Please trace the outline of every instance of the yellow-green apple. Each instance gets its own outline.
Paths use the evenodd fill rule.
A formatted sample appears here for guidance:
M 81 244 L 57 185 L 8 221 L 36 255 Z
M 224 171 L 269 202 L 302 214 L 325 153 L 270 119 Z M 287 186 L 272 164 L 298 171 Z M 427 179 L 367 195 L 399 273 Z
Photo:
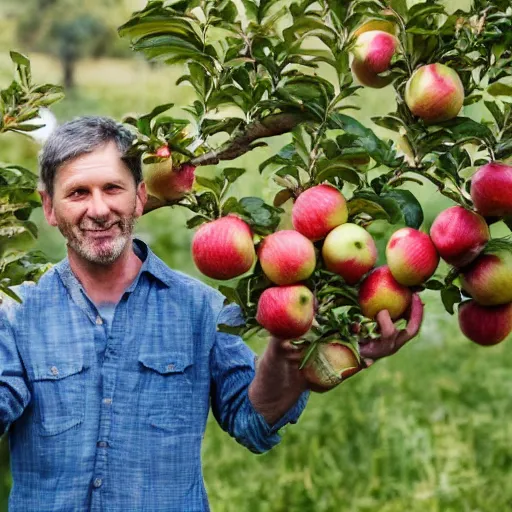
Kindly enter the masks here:
M 293 230 L 282 230 L 266 236 L 258 248 L 258 255 L 261 266 L 266 276 L 273 282 L 279 285 L 293 284 L 306 279 L 312 274 L 315 268 L 316 262 L 315 248 L 310 240 L 298 232 Z
M 364 228 L 352 223 L 347 223 L 334 228 L 327 236 L 324 241 L 322 248 L 322 255 L 327 269 L 342 276 L 346 283 L 350 285 L 354 285 L 368 272 L 372 269 L 376 262 L 378 257 L 376 245 L 372 237 Z
M 293 339 L 301 336 L 308 332 L 313 322 L 315 311 L 315 301 L 313 293 L 306 286 L 298 284 L 267 288 L 260 296 L 258 301 L 256 318 L 257 322 L 274 336 L 283 339 Z
M 348 378 L 362 369 L 359 356 L 356 350 L 349 343 L 345 343 L 337 339 L 332 339 L 327 341 L 317 343 L 311 355 L 302 371 L 308 382 L 309 388 L 313 391 L 321 393 L 332 389 Z
M 470 192 L 474 205 L 479 213 L 484 216 L 499 216 L 512 215 L 512 167 L 498 162 L 492 162 L 479 168 L 475 174 L 471 177 L 471 190 Z
M 464 290 L 470 294 L 479 304 L 488 306 L 493 305 L 500 305 L 512 302 L 512 252 L 508 250 L 501 250 L 494 253 L 482 254 L 468 266 L 463 268 L 460 277 L 461 284 Z
M 474 300 L 469 300 L 460 304 L 458 310 L 458 315 L 459 325 L 463 334 L 472 341 L 480 345 L 489 346 L 499 343 L 505 339 L 512 331 L 512 303 L 496 306 L 483 306 L 479 304 Z
M 379 75 L 390 68 L 392 58 L 396 51 L 398 46 L 398 40 L 395 36 L 388 32 L 380 30 L 365 31 L 358 36 L 353 51 L 353 56 L 351 64 L 352 71 L 361 84 L 370 87 L 377 88 L 381 88 L 389 84 L 392 80 L 388 77 L 383 77 Z
M 312 241 L 316 241 L 325 237 L 333 228 L 346 222 L 348 218 L 348 210 L 345 198 L 341 192 L 335 187 L 330 185 L 323 184 L 311 187 L 300 194 L 296 200 L 292 208 L 292 222 L 295 229 Z
M 364 315 L 373 320 L 379 312 L 383 310 L 387 310 L 392 320 L 397 320 L 403 315 L 411 303 L 412 297 L 412 293 L 410 289 L 402 285 L 396 281 L 387 265 L 384 265 L 372 270 L 361 283 L 359 293 L 359 304 Z
M 391 237 L 388 242 L 386 249 L 386 260 L 392 274 L 399 283 L 406 286 L 411 286 L 420 285 L 433 275 L 439 263 L 439 255 L 429 235 L 413 228 L 407 227 L 398 230 Z
M 162 200 L 170 201 L 174 201 L 179 199 L 192 190 L 195 174 L 195 167 L 187 163 L 183 164 L 176 169 L 173 169 L 171 154 L 168 146 L 162 146 L 157 150 L 153 156 L 159 157 L 163 160 L 149 164 L 143 164 L 143 177 L 148 193 Z
M 462 267 L 468 264 L 476 258 L 485 247 L 490 238 L 490 233 L 489 228 L 484 218 L 478 214 L 461 206 L 453 206 L 443 211 L 437 216 L 432 225 L 430 231 L 430 236 L 440 256 L 448 263 L 456 267 Z
M 250 269 L 256 259 L 252 232 L 248 224 L 238 217 L 231 214 L 227 216 L 201 225 L 194 235 L 192 242 L 192 251 L 193 259 L 198 269 L 206 276 L 219 280 L 227 280 L 240 276 Z
M 445 65 L 437 63 L 423 66 L 414 71 L 406 85 L 405 94 L 405 101 L 412 113 L 429 123 L 434 123 L 449 120 L 457 116 L 463 104 L 464 98 L 464 87 L 456 71 Z

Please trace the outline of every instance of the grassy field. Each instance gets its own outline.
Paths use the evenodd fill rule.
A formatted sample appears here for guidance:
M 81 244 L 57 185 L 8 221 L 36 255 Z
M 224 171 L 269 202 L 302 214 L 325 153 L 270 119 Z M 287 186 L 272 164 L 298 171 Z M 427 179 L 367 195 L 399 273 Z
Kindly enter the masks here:
M 512 353 L 509 340 L 496 347 L 481 348 L 464 339 L 458 330 L 456 319 L 444 312 L 436 293 L 424 293 L 426 317 L 420 336 L 398 354 L 357 375 L 328 394 L 313 395 L 298 424 L 287 427 L 282 443 L 267 454 L 256 456 L 239 446 L 210 419 L 203 449 L 204 476 L 214 512 L 332 512 L 336 511 L 373 512 L 499 512 L 512 509 L 512 485 L 508 474 L 512 459 Z M 118 118 L 126 112 L 147 112 L 156 104 L 171 101 L 184 105 L 193 96 L 190 88 L 173 86 L 179 73 L 163 69 L 151 69 L 141 61 L 120 62 L 106 61 L 83 61 L 78 71 L 79 90 L 53 109 L 62 121 L 84 113 L 113 115 Z M 166 209 L 153 212 L 140 221 L 136 230 L 169 265 L 197 276 L 189 255 L 190 233 L 183 226 L 186 215 L 183 211 Z M 4 137 L 0 149 L 0 160 L 22 163 L 36 170 L 37 146 L 19 137 Z M 248 195 L 257 183 L 265 198 L 271 197 L 271 185 L 262 186 L 254 167 L 267 156 L 269 150 L 259 149 L 239 159 L 235 164 L 251 168 L 234 193 Z M 60 233 L 45 226 L 40 210 L 33 215 L 40 228 L 39 245 L 55 262 L 64 256 L 65 250 Z M 385 90 L 377 94 L 364 91 L 361 103 L 365 105 L 361 118 L 385 114 L 393 94 Z M 59 80 L 59 69 L 56 63 L 40 55 L 33 55 L 34 75 L 38 82 Z M 413 191 L 419 196 L 430 219 L 447 203 L 433 189 L 416 187 Z M 0 88 L 9 82 L 12 71 L 6 52 L 0 56 Z M 285 144 L 286 136 L 270 141 L 271 150 Z M 251 345 L 260 353 L 264 348 L 264 341 L 256 341 Z M 6 510 L 7 495 L 0 497 L 0 510 Z M 0 442 L 0 450 L 6 457 L 6 438 Z M 10 475 L 3 474 L 0 479 L 8 488 Z M 494 235 L 504 234 L 504 228 L 493 226 Z M 212 173 L 214 168 L 204 168 L 201 173 Z

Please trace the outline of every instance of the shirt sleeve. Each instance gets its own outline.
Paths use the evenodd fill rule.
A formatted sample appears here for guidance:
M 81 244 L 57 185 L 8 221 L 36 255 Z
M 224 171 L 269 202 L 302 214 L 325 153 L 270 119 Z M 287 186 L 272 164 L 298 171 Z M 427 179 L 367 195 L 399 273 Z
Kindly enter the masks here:
M 25 372 L 17 349 L 13 330 L 4 311 L 0 309 L 0 435 L 4 434 L 12 423 L 19 418 L 30 401 L 31 396 L 25 380 Z
M 212 380 L 211 385 L 211 403 L 213 414 L 222 429 L 226 431 L 241 444 L 254 453 L 262 453 L 269 450 L 281 441 L 281 436 L 278 431 L 285 425 L 290 423 L 295 424 L 306 405 L 309 395 L 309 391 L 304 392 L 292 408 L 288 411 L 274 425 L 269 425 L 263 416 L 255 410 L 248 396 L 248 388 L 255 375 L 256 354 L 244 342 L 239 336 L 216 331 L 217 324 L 239 325 L 243 320 L 240 308 L 235 304 L 230 304 L 221 309 L 214 327 L 214 341 L 210 358 L 210 364 Z

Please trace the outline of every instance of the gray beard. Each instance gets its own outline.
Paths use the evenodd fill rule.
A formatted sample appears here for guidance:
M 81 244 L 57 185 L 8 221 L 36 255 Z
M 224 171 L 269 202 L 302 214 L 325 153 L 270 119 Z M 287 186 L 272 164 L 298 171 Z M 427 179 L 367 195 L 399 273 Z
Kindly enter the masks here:
M 96 242 L 86 235 L 78 226 L 66 224 L 59 225 L 59 230 L 66 239 L 68 247 L 72 248 L 80 257 L 89 262 L 101 265 L 109 265 L 115 262 L 123 252 L 128 244 L 132 242 L 132 235 L 135 224 L 136 218 L 134 215 L 120 220 L 117 225 L 121 232 L 113 238 L 106 241 Z

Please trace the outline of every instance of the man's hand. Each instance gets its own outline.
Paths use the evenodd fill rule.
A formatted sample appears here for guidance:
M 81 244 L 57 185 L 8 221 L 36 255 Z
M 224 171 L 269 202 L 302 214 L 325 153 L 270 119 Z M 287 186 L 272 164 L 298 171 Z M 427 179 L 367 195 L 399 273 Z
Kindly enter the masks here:
M 377 321 L 380 328 L 381 336 L 376 339 L 364 339 L 359 342 L 361 357 L 368 367 L 377 360 L 395 353 L 408 341 L 415 337 L 418 333 L 422 322 L 423 314 L 423 304 L 417 294 L 413 294 L 412 303 L 406 316 L 407 324 L 406 328 L 401 330 L 397 330 L 387 310 L 383 310 L 377 314 Z

